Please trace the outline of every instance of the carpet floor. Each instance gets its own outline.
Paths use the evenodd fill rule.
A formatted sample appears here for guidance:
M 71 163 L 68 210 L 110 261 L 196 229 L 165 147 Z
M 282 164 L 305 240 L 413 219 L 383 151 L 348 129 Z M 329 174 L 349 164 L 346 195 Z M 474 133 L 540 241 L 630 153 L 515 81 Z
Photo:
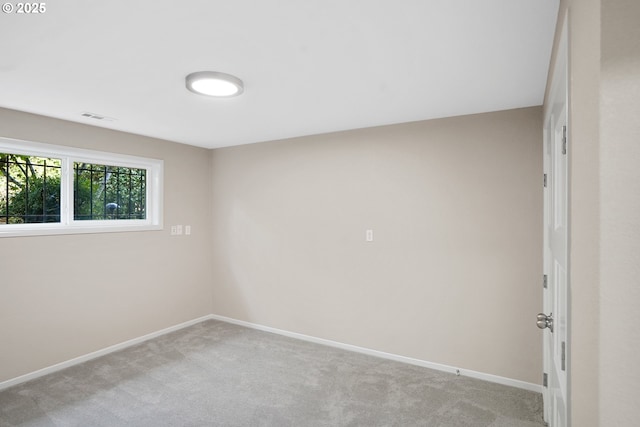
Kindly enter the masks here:
M 209 320 L 5 390 L 0 393 L 0 426 L 155 426 L 408 426 L 543 427 L 541 395 L 532 392 L 298 340 L 213 320 Z

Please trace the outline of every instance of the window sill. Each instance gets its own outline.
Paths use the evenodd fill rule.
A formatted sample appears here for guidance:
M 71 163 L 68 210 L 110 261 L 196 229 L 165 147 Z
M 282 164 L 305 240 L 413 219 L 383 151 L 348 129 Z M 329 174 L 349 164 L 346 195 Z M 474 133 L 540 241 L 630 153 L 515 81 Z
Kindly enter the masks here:
M 136 225 L 128 224 L 100 225 L 90 226 L 84 225 L 80 226 L 56 224 L 42 224 L 42 228 L 37 224 L 29 224 L 29 228 L 23 228 L 19 226 L 3 226 L 0 230 L 0 238 L 7 237 L 29 237 L 55 235 L 92 234 L 104 233 L 123 232 L 154 231 L 164 230 L 163 224 L 142 224 Z

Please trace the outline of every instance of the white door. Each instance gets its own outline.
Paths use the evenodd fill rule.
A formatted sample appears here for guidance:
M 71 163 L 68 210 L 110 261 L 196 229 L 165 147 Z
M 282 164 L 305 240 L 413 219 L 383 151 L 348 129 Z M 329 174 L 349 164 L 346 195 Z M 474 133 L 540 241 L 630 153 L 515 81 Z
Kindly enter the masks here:
M 544 363 L 544 384 L 543 392 L 545 421 L 552 427 L 565 427 L 569 425 L 568 414 L 568 334 L 569 330 L 568 301 L 568 171 L 568 158 L 571 150 L 567 145 L 568 141 L 567 98 L 567 64 L 566 25 L 564 25 L 558 51 L 557 62 L 552 76 L 550 95 L 545 113 L 544 134 L 544 171 L 545 175 L 544 202 L 544 304 L 543 313 L 538 314 L 537 325 L 543 329 Z

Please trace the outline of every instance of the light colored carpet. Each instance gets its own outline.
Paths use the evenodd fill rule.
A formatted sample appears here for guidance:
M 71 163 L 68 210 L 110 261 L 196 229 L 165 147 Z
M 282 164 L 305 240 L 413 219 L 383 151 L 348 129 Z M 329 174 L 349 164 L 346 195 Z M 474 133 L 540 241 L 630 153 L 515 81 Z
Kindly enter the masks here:
M 447 426 L 542 427 L 541 395 L 531 392 L 288 338 L 211 320 L 0 392 L 0 426 L 278 426 Z

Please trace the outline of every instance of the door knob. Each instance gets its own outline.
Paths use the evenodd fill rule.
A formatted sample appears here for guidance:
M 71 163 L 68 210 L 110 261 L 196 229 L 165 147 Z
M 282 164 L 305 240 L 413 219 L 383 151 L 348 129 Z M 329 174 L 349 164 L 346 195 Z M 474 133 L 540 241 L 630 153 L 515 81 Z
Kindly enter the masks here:
M 551 312 L 548 316 L 543 313 L 539 313 L 537 316 L 536 326 L 541 329 L 549 328 L 550 331 L 553 332 L 553 319 L 552 314 Z

